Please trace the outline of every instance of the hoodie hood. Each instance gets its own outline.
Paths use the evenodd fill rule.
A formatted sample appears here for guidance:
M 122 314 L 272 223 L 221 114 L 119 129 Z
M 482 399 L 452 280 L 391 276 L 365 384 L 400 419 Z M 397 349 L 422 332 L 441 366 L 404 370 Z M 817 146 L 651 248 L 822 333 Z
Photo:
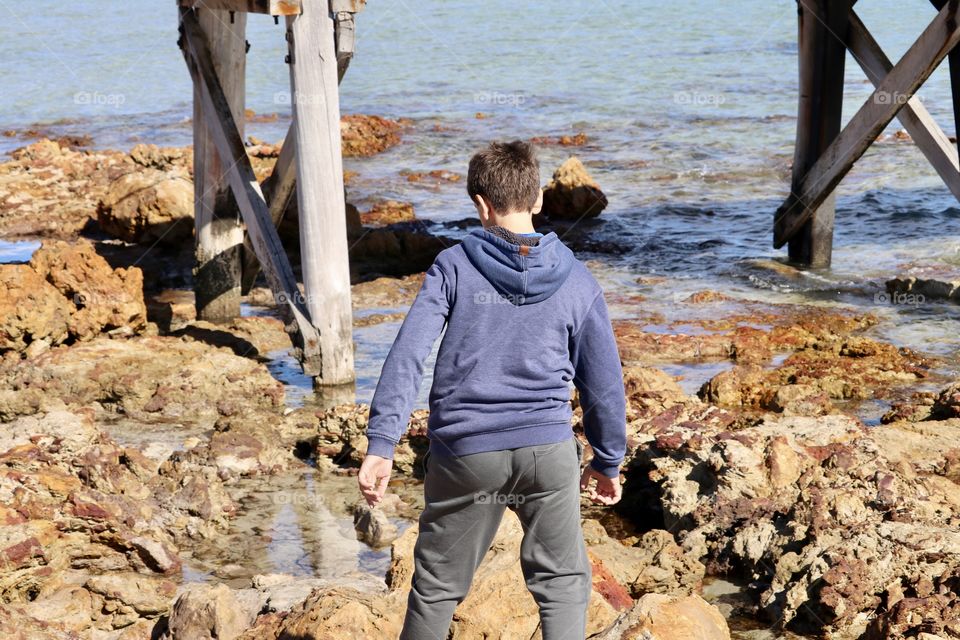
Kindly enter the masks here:
M 575 260 L 574 254 L 553 231 L 541 237 L 536 246 L 524 246 L 511 243 L 482 228 L 474 228 L 464 237 L 462 244 L 468 258 L 475 268 L 503 295 L 516 306 L 539 302 L 552 296 L 566 280 Z

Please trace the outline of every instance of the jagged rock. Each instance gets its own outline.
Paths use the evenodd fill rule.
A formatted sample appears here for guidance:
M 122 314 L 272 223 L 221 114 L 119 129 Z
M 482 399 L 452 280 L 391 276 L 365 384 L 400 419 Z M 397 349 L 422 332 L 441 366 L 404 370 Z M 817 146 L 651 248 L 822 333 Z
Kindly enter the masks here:
M 373 115 L 355 115 L 342 115 L 340 128 L 341 132 L 341 149 L 344 157 L 354 157 L 375 155 L 399 143 L 402 126 L 402 122 Z
M 396 637 L 401 629 L 407 595 L 413 573 L 413 556 L 417 527 L 412 526 L 394 542 L 391 566 L 388 576 L 389 592 L 372 593 L 341 586 L 318 589 L 298 607 L 294 607 L 285 617 L 272 614 L 260 616 L 254 626 L 242 636 L 242 640 L 267 640 L 296 637 L 305 640 L 317 640 L 334 637 Z M 533 637 L 538 625 L 537 607 L 526 588 L 519 564 L 519 547 L 523 532 L 516 515 L 507 511 L 489 551 L 477 572 L 469 595 L 457 608 L 452 623 L 453 637 Z M 588 634 L 597 633 L 613 622 L 619 613 L 633 606 L 633 601 L 626 587 L 618 583 L 591 550 L 594 575 L 594 589 L 588 612 Z
M 73 237 L 90 222 L 100 198 L 105 192 L 110 179 L 110 173 L 127 161 L 127 155 L 116 151 L 93 152 L 72 150 L 52 140 L 43 139 L 11 153 L 11 161 L 0 163 L 0 235 L 6 236 Z
M 29 615 L 20 606 L 0 604 L 0 635 L 6 640 L 79 640 L 78 635 L 67 630 L 61 625 L 39 620 Z
M 450 246 L 450 241 L 425 232 L 391 228 L 383 229 L 365 227 L 352 238 L 349 251 L 352 273 L 369 272 L 398 276 L 426 272 L 440 251 Z
M 888 280 L 886 284 L 887 296 L 893 298 L 892 302 L 921 303 L 928 298 L 933 299 L 960 300 L 960 271 L 955 267 L 943 264 L 915 268 L 914 271 L 921 275 L 906 275 Z
M 142 330 L 146 322 L 146 310 L 143 297 L 143 279 L 141 270 L 135 267 L 113 269 L 94 249 L 93 245 L 84 239 L 72 243 L 61 241 L 46 241 L 32 256 L 30 266 L 60 292 L 74 307 L 69 323 L 70 331 L 75 338 L 82 340 L 91 338 L 102 332 L 123 327 L 135 332 Z
M 620 584 L 627 586 L 632 597 L 637 599 L 647 593 L 676 594 L 683 595 L 700 592 L 706 568 L 699 561 L 682 550 L 669 532 L 662 530 L 647 531 L 630 546 L 609 537 L 596 520 L 585 520 L 583 524 L 585 539 L 593 556 L 598 558 Z
M 7 264 L 0 266 L 0 352 L 7 350 L 23 351 L 32 343 L 42 341 L 48 346 L 60 344 L 68 338 L 70 318 L 74 308 L 54 287 L 28 265 Z
M 725 620 L 717 608 L 711 605 L 698 596 L 676 597 L 660 594 L 647 594 L 640 599 L 633 608 L 602 633 L 592 637 L 598 640 L 729 640 L 730 632 Z
M 337 462 L 346 462 L 361 463 L 367 447 L 366 429 L 370 406 L 360 403 L 344 403 L 330 408 L 318 415 L 316 450 L 317 456 L 331 458 Z M 428 447 L 426 432 L 427 410 L 414 410 L 411 415 L 409 427 L 394 451 L 394 468 L 405 474 L 413 475 Z
M 906 594 L 895 584 L 888 590 L 885 610 L 872 621 L 863 636 L 863 640 L 899 640 L 907 638 L 916 638 L 920 640 L 944 640 L 952 638 L 960 638 L 960 572 L 952 575 L 946 574 L 924 584 L 921 591 L 913 590 Z
M 858 628 L 888 599 L 887 592 L 923 592 L 923 584 L 934 582 L 945 572 L 960 572 L 960 485 L 950 479 L 957 471 L 956 459 L 960 453 L 960 419 L 932 423 L 901 423 L 869 430 L 852 418 L 839 416 L 770 419 L 732 432 L 685 422 L 647 423 L 642 434 L 652 438 L 636 453 L 625 492 L 657 493 L 665 526 L 675 532 L 683 550 L 702 556 L 710 571 L 751 574 L 759 588 L 759 602 L 762 612 L 790 629 L 806 633 L 839 633 Z M 930 554 L 936 552 L 937 562 L 929 562 Z
M 167 636 L 171 640 L 234 640 L 250 627 L 259 611 L 245 608 L 237 599 L 233 590 L 223 584 L 213 585 L 195 585 L 181 593 L 173 605 L 169 618 Z
M 552 179 L 544 189 L 542 213 L 549 218 L 559 220 L 576 220 L 598 216 L 608 204 L 606 197 L 578 158 L 570 157 L 554 173 Z
M 834 412 L 832 400 L 865 399 L 893 386 L 906 384 L 926 377 L 926 364 L 921 357 L 908 351 L 858 336 L 820 339 L 797 350 L 773 370 L 754 365 L 742 365 L 718 374 L 701 387 L 700 396 L 703 400 L 721 405 L 764 409 L 790 415 L 823 415 Z
M 78 345 L 56 347 L 31 360 L 11 366 L 0 365 L 0 416 L 31 412 L 37 399 L 31 394 L 38 394 L 47 401 L 56 398 L 75 404 L 101 403 L 121 407 L 128 416 L 142 419 L 163 418 L 212 425 L 219 416 L 221 403 L 230 403 L 230 411 L 267 409 L 275 410 L 283 403 L 283 385 L 271 376 L 263 364 L 236 355 L 229 349 L 212 347 L 196 340 L 156 336 L 138 336 L 130 339 L 118 340 L 101 337 Z
M 87 240 L 80 240 L 74 243 L 47 241 L 37 250 L 28 264 L 0 265 L 0 352 L 7 350 L 28 351 L 27 355 L 32 357 L 69 339 L 86 340 L 106 331 L 122 328 L 130 332 L 142 331 L 146 321 L 146 311 L 143 299 L 142 274 L 138 268 L 112 269 Z
M 378 201 L 366 212 L 360 215 L 360 220 L 363 225 L 379 226 L 383 226 L 399 222 L 407 222 L 415 220 L 414 209 L 413 204 L 406 202 L 400 202 L 393 200 Z

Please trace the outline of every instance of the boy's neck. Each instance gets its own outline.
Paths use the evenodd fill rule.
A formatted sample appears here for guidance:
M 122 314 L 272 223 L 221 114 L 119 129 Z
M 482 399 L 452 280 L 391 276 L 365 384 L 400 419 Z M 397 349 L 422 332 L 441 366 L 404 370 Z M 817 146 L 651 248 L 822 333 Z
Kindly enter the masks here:
M 492 214 L 485 224 L 483 224 L 484 228 L 488 228 L 496 225 L 518 234 L 535 232 L 532 222 L 532 217 L 529 213 L 525 215 L 520 212 L 501 215 L 497 214 Z

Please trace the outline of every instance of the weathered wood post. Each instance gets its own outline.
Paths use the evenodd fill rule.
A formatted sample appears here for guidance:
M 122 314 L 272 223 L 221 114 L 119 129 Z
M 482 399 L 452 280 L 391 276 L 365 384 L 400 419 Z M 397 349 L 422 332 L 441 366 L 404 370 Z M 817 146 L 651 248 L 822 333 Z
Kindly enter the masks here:
M 840 132 L 846 48 L 842 39 L 847 32 L 847 18 L 853 0 L 805 0 L 798 3 L 799 80 L 799 102 L 795 153 L 792 174 L 792 190 L 797 193 L 802 179 L 827 147 Z M 823 204 L 816 209 L 813 215 L 789 241 L 788 254 L 791 262 L 813 267 L 827 267 L 831 263 L 835 209 L 835 193 L 831 192 Z
M 287 17 L 292 105 L 295 126 L 297 193 L 300 230 L 302 276 L 306 307 L 320 338 L 320 361 L 315 381 L 316 385 L 333 385 L 355 381 L 352 333 L 352 313 L 342 165 L 338 87 L 338 65 L 334 41 L 334 16 L 327 0 L 303 0 L 301 14 Z
M 948 53 L 948 59 L 954 117 L 955 127 L 955 131 L 960 131 L 960 48 L 955 47 Z M 949 0 L 930 0 L 934 6 L 939 12 L 946 6 Z M 957 136 L 956 143 L 960 149 L 960 136 Z
M 197 318 L 214 322 L 226 322 L 240 316 L 240 268 L 244 233 L 236 202 L 230 191 L 226 176 L 226 166 L 215 148 L 203 109 L 204 105 L 195 88 L 193 121 L 194 133 L 195 251 L 194 287 Z M 215 70 L 229 102 L 232 114 L 242 138 L 245 116 L 246 13 L 203 8 L 198 10 L 198 19 L 210 47 Z
M 832 233 L 832 206 L 827 214 L 821 216 L 821 208 L 830 201 L 835 188 L 891 121 L 900 114 L 906 127 L 917 131 L 915 141 L 955 193 L 960 193 L 960 186 L 954 168 L 958 166 L 956 152 L 944 144 L 945 137 L 913 95 L 947 55 L 960 44 L 960 0 L 947 0 L 931 22 L 896 64 L 891 65 L 851 8 L 852 0 L 801 2 L 800 47 L 801 89 L 797 150 L 791 192 L 776 212 L 774 220 L 774 248 L 790 242 L 790 256 L 802 264 L 828 266 L 830 245 L 827 239 Z M 841 40 L 848 42 L 876 88 L 842 129 L 831 138 L 834 119 L 839 117 L 839 107 L 831 110 L 831 104 L 836 98 L 830 88 L 841 79 L 833 78 L 827 51 Z M 834 40 L 817 33 L 823 25 Z M 812 43 L 817 38 L 827 40 L 818 47 Z M 844 20 L 833 9 L 847 11 Z M 820 26 L 808 20 L 808 16 L 821 22 Z M 841 55 L 835 64 L 843 64 Z

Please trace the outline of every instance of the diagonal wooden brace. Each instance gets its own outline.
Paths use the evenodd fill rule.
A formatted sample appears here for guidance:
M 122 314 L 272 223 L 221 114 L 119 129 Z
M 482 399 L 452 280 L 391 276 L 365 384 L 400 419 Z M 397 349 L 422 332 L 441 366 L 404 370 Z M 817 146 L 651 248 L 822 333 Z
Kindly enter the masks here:
M 296 186 L 296 165 L 295 161 L 296 131 L 296 123 L 292 121 L 281 147 L 280 153 L 270 176 L 264 180 L 261 186 L 265 198 L 269 204 L 270 217 L 275 228 L 279 226 Z M 241 294 L 246 295 L 251 289 L 260 271 L 260 264 L 249 235 L 245 233 L 242 263 Z
M 226 177 L 240 209 L 254 248 L 276 299 L 289 316 L 287 326 L 305 373 L 309 375 L 319 375 L 319 333 L 311 321 L 291 267 L 272 222 L 270 214 L 222 88 L 216 74 L 208 46 L 194 11 L 181 6 L 180 13 L 182 37 L 180 42 L 186 63 L 204 104 L 204 113 L 218 152 L 224 164 L 228 166 Z
M 933 119 L 917 96 L 913 96 L 905 103 L 897 116 L 917 146 L 936 170 L 956 198 L 960 199 L 960 164 L 956 147 Z M 875 86 L 879 85 L 892 68 L 892 64 L 856 13 L 852 10 L 849 15 L 849 29 L 847 44 L 849 50 L 860 65 L 868 78 Z
M 902 108 L 903 103 L 899 96 L 911 97 L 960 40 L 960 23 L 957 16 L 960 0 L 949 0 L 922 34 L 880 83 L 876 89 L 802 179 L 799 186 L 786 200 L 777 211 L 774 223 L 774 248 L 780 248 L 791 239 L 824 201 L 877 137 Z

